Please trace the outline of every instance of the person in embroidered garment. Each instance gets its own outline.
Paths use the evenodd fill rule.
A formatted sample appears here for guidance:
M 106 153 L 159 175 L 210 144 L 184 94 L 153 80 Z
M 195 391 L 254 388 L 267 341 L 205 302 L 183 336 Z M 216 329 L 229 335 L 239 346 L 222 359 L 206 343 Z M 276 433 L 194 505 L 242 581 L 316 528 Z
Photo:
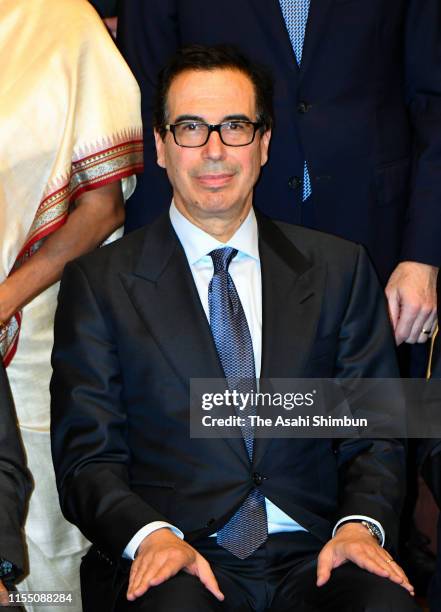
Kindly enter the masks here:
M 242 438 L 189 438 L 189 380 L 242 377 L 254 384 L 255 379 L 326 377 L 393 377 L 397 375 L 393 338 L 382 292 L 363 247 L 332 236 L 270 220 L 253 212 L 253 190 L 268 156 L 272 125 L 271 80 L 237 51 L 227 47 L 188 47 L 173 57 L 160 75 L 155 116 L 157 158 L 174 188 L 170 211 L 148 226 L 65 267 L 56 317 L 53 362 L 51 425 L 54 463 L 63 513 L 94 542 L 81 566 L 83 610 L 152 610 L 160 612 L 295 610 L 414 611 L 413 588 L 390 552 L 395 538 L 402 493 L 404 449 L 400 440 L 256 439 L 251 429 L 243 427 Z
M 124 201 L 134 189 L 135 175 L 142 167 L 142 133 L 137 85 L 97 14 L 86 0 L 0 0 L 0 54 L 3 59 L 0 77 L 0 131 L 2 135 L 0 158 L 0 339 L 2 358 L 7 370 L 28 462 L 34 481 L 25 528 L 30 573 L 18 587 L 23 590 L 73 591 L 75 603 L 73 610 L 81 610 L 78 567 L 88 543 L 76 528 L 65 520 L 60 512 L 51 460 L 49 437 L 49 406 L 50 354 L 53 338 L 53 319 L 60 275 L 67 261 L 99 245 L 121 226 L 124 220 Z

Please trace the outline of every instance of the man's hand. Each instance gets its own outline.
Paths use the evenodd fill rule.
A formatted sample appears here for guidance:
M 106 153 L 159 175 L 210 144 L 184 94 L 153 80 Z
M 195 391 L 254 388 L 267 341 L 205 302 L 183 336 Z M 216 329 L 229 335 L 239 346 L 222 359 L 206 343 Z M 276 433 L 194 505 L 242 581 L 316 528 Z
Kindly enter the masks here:
M 1 579 L 0 580 L 0 604 L 4 604 L 8 603 L 8 592 Z
M 188 544 L 179 538 L 169 528 L 162 528 L 152 533 L 143 540 L 139 547 L 137 557 L 132 563 L 127 594 L 127 599 L 132 601 L 146 593 L 150 587 L 159 585 L 175 575 L 182 569 L 192 575 L 197 576 L 202 583 L 219 601 L 223 601 L 224 596 L 220 590 L 216 579 L 209 564 L 204 557 Z
M 403 342 L 412 343 L 425 343 L 434 331 L 437 320 L 436 304 L 437 305 L 436 287 L 438 268 L 433 266 L 415 262 L 407 261 L 401 263 L 396 267 L 389 280 L 385 291 L 388 302 L 390 315 L 397 345 Z
M 116 39 L 117 31 L 118 18 L 116 17 L 107 17 L 103 19 L 103 21 L 114 39 Z
M 364 526 L 359 523 L 346 523 L 339 528 L 335 537 L 326 544 L 321 551 L 318 558 L 317 577 L 317 587 L 323 586 L 329 580 L 332 569 L 337 568 L 347 561 L 351 561 L 361 568 L 382 577 L 387 578 L 405 588 L 410 594 L 414 596 L 414 589 L 403 570 L 392 558 L 390 554 L 379 545 L 375 537 L 370 534 Z

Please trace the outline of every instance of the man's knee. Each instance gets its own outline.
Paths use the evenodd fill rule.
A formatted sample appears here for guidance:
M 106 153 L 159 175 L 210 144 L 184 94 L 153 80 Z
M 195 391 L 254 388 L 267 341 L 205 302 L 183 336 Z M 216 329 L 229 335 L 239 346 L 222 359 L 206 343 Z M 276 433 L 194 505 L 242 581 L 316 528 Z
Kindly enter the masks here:
M 354 587 L 348 594 L 348 610 L 359 612 L 417 612 L 421 610 L 415 602 L 414 598 L 401 586 L 387 579 L 352 566 L 353 571 Z
M 125 597 L 125 593 L 121 594 L 115 610 L 133 610 L 151 612 L 217 612 L 220 608 L 220 604 L 216 599 L 202 584 L 199 579 L 183 572 L 181 572 L 160 585 L 150 588 L 145 595 L 141 597 L 134 602 L 122 602 L 121 596 Z
M 360 606 L 356 612 L 421 612 L 421 608 L 416 603 L 413 597 L 402 587 L 384 578 L 375 576 L 376 580 L 371 582 L 373 582 L 371 590 L 366 588 L 360 593 Z

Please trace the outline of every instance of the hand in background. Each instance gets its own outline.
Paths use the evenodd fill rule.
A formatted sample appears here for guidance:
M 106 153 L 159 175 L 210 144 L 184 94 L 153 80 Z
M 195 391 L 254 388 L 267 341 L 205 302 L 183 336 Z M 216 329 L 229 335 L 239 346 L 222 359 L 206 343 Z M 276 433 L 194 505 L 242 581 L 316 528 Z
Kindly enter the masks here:
M 406 261 L 397 265 L 388 282 L 385 291 L 388 302 L 390 315 L 397 345 L 404 343 L 425 343 L 432 335 L 437 323 L 437 315 L 436 306 L 437 302 L 436 287 L 438 268 L 436 267 L 416 262 Z
M 114 39 L 115 39 L 117 34 L 117 30 L 118 18 L 116 17 L 108 17 L 103 19 L 104 22 L 109 31 Z
M 8 602 L 8 592 L 1 579 L 0 580 L 0 604 L 7 604 Z

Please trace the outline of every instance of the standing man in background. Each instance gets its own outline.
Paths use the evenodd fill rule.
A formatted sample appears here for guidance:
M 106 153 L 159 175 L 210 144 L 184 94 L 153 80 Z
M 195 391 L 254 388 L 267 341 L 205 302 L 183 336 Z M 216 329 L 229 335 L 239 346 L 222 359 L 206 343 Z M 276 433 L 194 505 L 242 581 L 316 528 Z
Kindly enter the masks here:
M 195 0 L 126 0 L 120 7 L 119 44 L 141 87 L 145 136 L 145 173 L 127 211 L 126 230 L 131 230 L 152 219 L 169 199 L 170 190 L 165 173 L 157 167 L 152 130 L 152 98 L 158 70 L 176 49 L 185 44 L 238 44 L 247 55 L 272 69 L 275 79 L 275 120 L 270 159 L 256 189 L 256 206 L 273 218 L 316 228 L 365 244 L 386 289 L 397 344 L 426 342 L 436 323 L 436 276 L 441 257 L 441 246 L 437 235 L 441 224 L 441 3 L 437 0 L 264 0 L 225 0 L 217 3 Z

